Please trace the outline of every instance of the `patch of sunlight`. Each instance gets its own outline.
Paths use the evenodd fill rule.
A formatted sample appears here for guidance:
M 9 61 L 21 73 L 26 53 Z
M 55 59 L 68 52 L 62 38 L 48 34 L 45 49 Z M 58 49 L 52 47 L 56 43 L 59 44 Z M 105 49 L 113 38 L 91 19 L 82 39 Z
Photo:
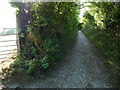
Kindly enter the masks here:
M 109 61 L 107 62 L 112 65 L 113 65 L 113 62 Z
M 16 13 L 15 15 L 16 9 L 12 7 L 11 7 L 10 3 L 8 1 L 10 0 L 6 0 L 2 1 L 2 0 L 0 2 L 0 21 L 1 19 L 0 24 L 0 28 L 16 28 Z
M 0 1 L 0 27 L 1 29 L 0 30 L 4 30 L 1 28 L 16 28 L 16 8 L 11 7 L 10 3 L 8 1 L 10 0 L 3 0 L 5 1 L 1 0 Z M 6 58 L 4 59 L 0 59 L 0 75 L 2 73 L 2 69 L 4 68 L 8 68 L 10 64 L 11 63 L 15 60 L 11 58 Z M 3 38 L 2 37 L 4 36 L 0 36 L 0 40 L 2 41 L 3 40 L 4 41 L 7 37 L 7 36 Z M 4 53 L 2 51 L 3 47 L 1 48 L 0 49 L 0 53 Z M 1 45 L 2 45 L 1 41 L 0 44 Z M 9 56 L 8 53 L 7 56 Z M 9 39 L 11 39 L 10 37 Z
M 9 68 L 10 64 L 14 62 L 16 59 L 15 59 L 17 55 L 16 52 L 15 54 L 11 54 L 10 57 L 4 59 L 0 61 L 2 67 L 0 67 L 0 68 L 5 69 L 5 68 Z
M 82 4 L 84 5 L 81 7 L 84 7 L 80 9 L 80 13 L 79 16 L 80 22 L 83 22 L 84 18 L 83 17 L 85 12 L 89 10 L 90 9 L 86 6 L 91 4 L 89 3 L 83 3 L 86 1 L 81 1 L 81 5 Z

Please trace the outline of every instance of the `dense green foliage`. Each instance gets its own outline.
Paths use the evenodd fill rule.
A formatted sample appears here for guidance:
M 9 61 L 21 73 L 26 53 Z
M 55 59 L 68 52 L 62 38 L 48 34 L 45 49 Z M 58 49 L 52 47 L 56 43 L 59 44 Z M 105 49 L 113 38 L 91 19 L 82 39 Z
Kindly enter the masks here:
M 89 8 L 85 13 L 83 17 L 82 22 L 78 24 L 78 20 L 77 20 L 79 12 L 77 3 L 71 2 L 60 2 L 44 3 L 40 3 L 36 2 L 38 3 L 31 3 L 30 6 L 30 25 L 28 26 L 27 33 L 25 37 L 26 41 L 24 46 L 21 46 L 26 53 L 25 52 L 21 53 L 19 58 L 18 56 L 17 60 L 10 66 L 13 68 L 13 71 L 22 72 L 22 71 L 26 71 L 30 74 L 34 74 L 34 72 L 41 70 L 45 70 L 53 66 L 54 67 L 57 60 L 62 60 L 66 52 L 70 46 L 75 40 L 77 35 L 77 28 L 82 29 L 83 32 L 97 48 L 102 51 L 104 55 L 106 59 L 107 59 L 106 64 L 112 77 L 113 77 L 113 81 L 117 82 L 118 83 L 114 86 L 120 86 L 120 53 L 119 54 L 120 46 L 119 48 L 120 44 L 119 45 L 120 39 L 120 35 L 119 31 L 120 27 L 120 3 L 118 2 L 91 2 L 89 6 L 85 6 Z M 25 3 L 13 3 L 13 5 L 19 7 L 18 15 L 20 12 L 21 9 L 22 11 L 22 5 Z M 19 36 L 24 37 L 24 33 Z
M 93 44 L 101 50 L 101 52 L 103 52 L 107 60 L 106 63 L 107 67 L 109 67 L 109 71 L 110 71 L 112 78 L 113 76 L 113 81 L 116 82 L 117 82 L 117 84 L 115 83 L 115 86 L 120 86 L 120 82 L 119 84 L 120 78 L 120 55 L 119 51 L 120 49 L 119 45 L 120 47 L 119 41 L 120 43 L 120 32 L 119 34 L 120 26 L 120 3 L 116 2 L 96 2 L 98 3 L 92 2 L 91 5 L 88 6 L 89 8 L 85 13 L 84 15 L 82 29 L 84 33 Z
M 59 60 L 63 59 L 63 57 L 70 46 L 75 40 L 77 35 L 78 23 L 78 19 L 77 21 L 78 15 L 77 4 L 73 2 L 59 2 L 45 3 L 41 3 L 38 2 L 34 3 L 30 3 L 30 23 L 27 30 L 26 43 L 24 46 L 20 46 L 27 52 L 25 53 L 21 53 L 19 58 L 10 66 L 15 69 L 16 68 L 19 70 L 28 71 L 28 73 L 33 74 L 37 71 L 40 70 L 45 70 L 50 67 L 55 65 L 56 61 Z M 23 35 L 20 35 L 24 37 L 24 32 Z

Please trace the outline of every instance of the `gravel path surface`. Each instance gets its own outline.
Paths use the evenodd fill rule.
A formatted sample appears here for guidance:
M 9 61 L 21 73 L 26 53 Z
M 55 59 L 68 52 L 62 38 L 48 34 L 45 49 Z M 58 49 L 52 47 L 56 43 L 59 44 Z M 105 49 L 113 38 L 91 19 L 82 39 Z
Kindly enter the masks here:
M 57 68 L 53 74 L 45 78 L 42 78 L 40 81 L 38 78 L 38 80 L 28 84 L 28 83 L 25 85 L 20 85 L 20 87 L 29 88 L 107 88 L 111 87 L 108 82 L 108 78 L 104 70 L 103 63 L 104 60 L 103 59 L 100 55 L 96 54 L 97 52 L 82 33 L 81 31 L 78 31 L 78 34 L 77 41 L 74 46 L 70 51 L 66 57 L 64 62 L 60 63 L 63 64 L 58 69 Z M 16 85 L 10 86 L 12 87 L 19 86 L 17 83 Z

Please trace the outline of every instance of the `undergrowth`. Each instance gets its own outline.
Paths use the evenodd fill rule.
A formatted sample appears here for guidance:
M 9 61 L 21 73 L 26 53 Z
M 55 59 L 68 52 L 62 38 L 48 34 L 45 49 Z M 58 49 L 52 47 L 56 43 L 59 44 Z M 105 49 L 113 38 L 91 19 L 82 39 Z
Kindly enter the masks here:
M 101 52 L 102 54 L 103 52 L 103 55 L 107 60 L 105 64 L 106 68 L 108 68 L 108 72 L 109 72 L 113 82 L 114 87 L 118 87 L 120 85 L 119 80 L 120 82 L 120 62 L 119 58 L 120 60 L 120 55 L 118 51 L 119 50 L 119 46 L 118 45 L 119 41 L 118 38 L 113 37 L 113 35 L 111 34 L 109 34 L 101 30 L 99 31 L 95 30 L 91 30 L 87 31 L 83 30 L 83 32 L 91 42 L 91 43 L 97 47 Z
M 41 3 L 37 2 L 35 3 L 31 3 L 30 6 L 30 23 L 26 31 L 28 33 L 21 33 L 20 38 L 23 38 L 25 42 L 21 44 L 20 42 L 20 47 L 21 51 L 16 60 L 13 64 L 10 65 L 10 67 L 9 71 L 11 76 L 14 74 L 18 75 L 23 75 L 22 71 L 23 72 L 29 76 L 35 76 L 37 73 L 48 72 L 47 70 L 54 68 L 57 66 L 56 62 L 63 60 L 65 55 L 69 48 L 75 41 L 77 36 L 78 22 L 77 17 L 78 19 L 78 10 L 75 2 L 64 2 L 66 3 L 61 2 L 45 3 Z M 18 14 L 23 12 L 20 6 L 20 10 Z M 17 3 L 17 7 L 21 4 Z
M 119 87 L 120 85 L 120 53 L 119 54 L 120 46 L 120 31 L 119 33 L 120 27 L 120 17 L 119 19 L 120 13 L 120 3 L 116 2 L 93 2 L 88 5 L 87 8 L 89 8 L 84 14 L 82 21 L 82 28 L 83 32 L 88 38 L 103 54 L 103 55 L 106 59 L 106 61 L 105 66 L 107 67 L 113 82 L 113 87 Z

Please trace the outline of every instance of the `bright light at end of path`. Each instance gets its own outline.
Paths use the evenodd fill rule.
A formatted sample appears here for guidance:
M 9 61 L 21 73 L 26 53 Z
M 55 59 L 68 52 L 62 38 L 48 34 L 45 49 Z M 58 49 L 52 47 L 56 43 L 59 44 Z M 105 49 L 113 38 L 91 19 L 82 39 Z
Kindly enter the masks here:
M 15 15 L 16 9 L 15 8 L 11 7 L 10 3 L 8 1 L 10 0 L 0 0 L 0 28 L 16 28 L 16 13 Z

